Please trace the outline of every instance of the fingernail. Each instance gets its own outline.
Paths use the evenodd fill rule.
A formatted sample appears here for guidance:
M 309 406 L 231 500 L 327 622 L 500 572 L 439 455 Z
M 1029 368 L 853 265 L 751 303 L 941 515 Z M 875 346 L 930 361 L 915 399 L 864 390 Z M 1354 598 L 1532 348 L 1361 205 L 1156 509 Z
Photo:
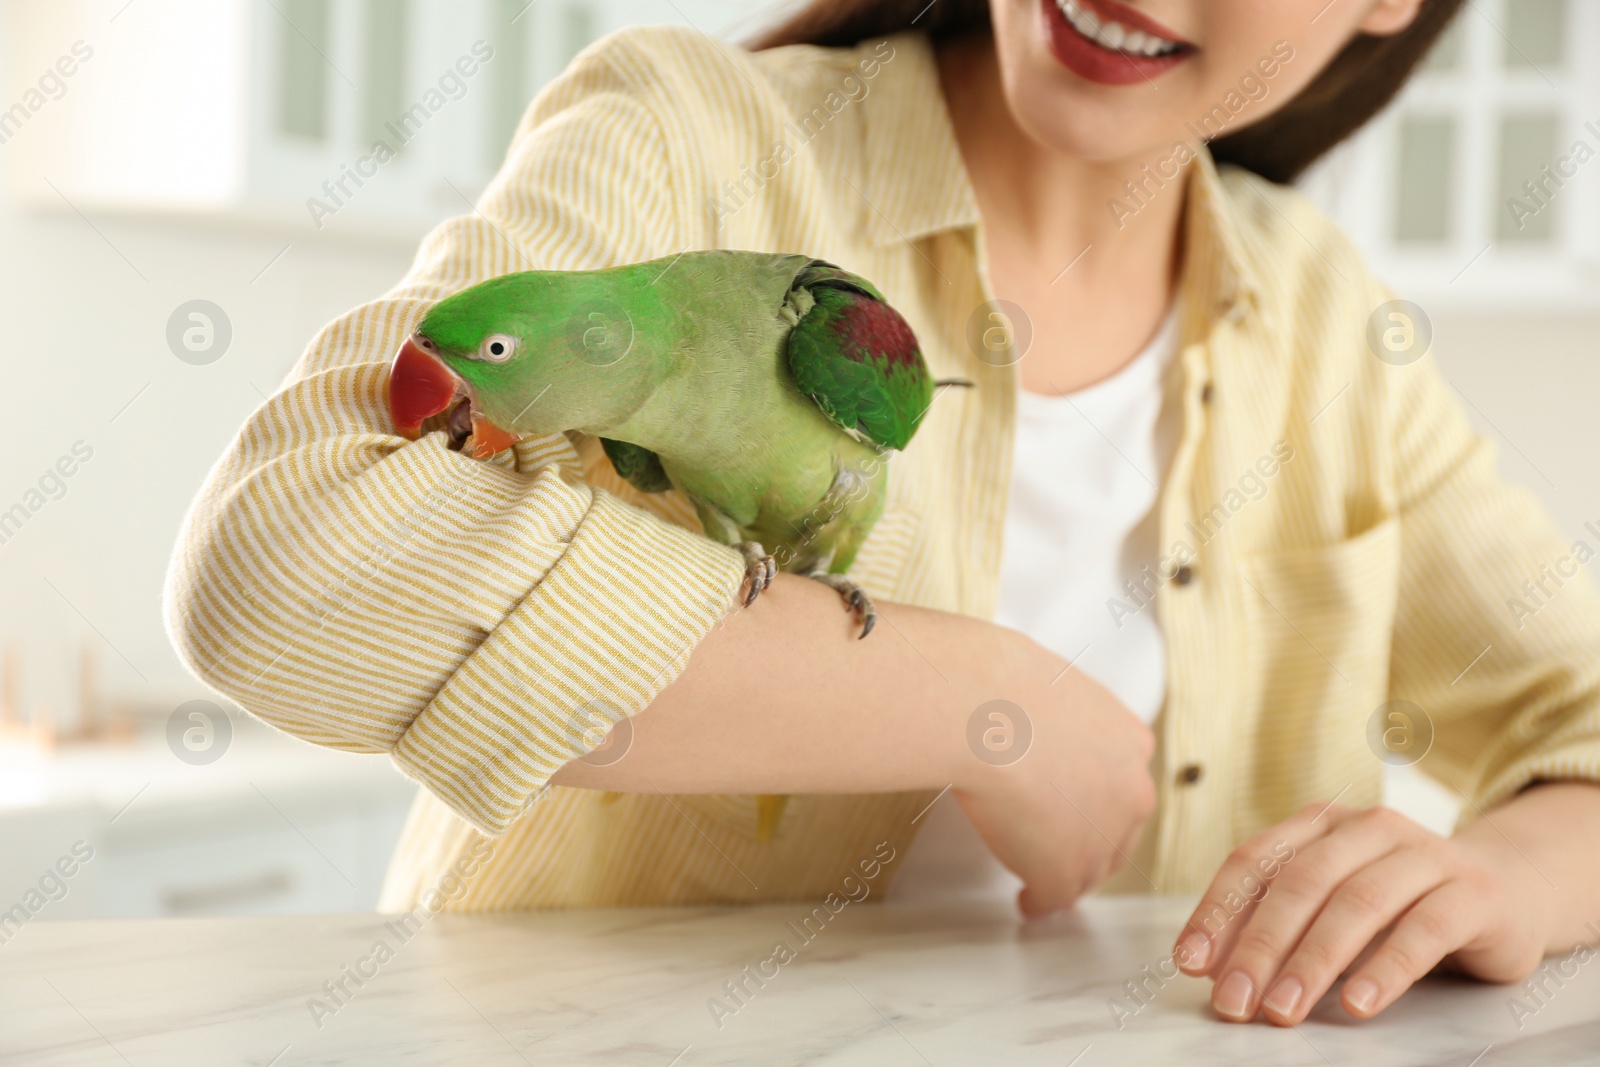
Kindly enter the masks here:
M 1179 965 L 1183 970 L 1199 970 L 1204 968 L 1211 954 L 1211 940 L 1199 931 L 1192 930 L 1181 939 L 1178 947 Z
M 1364 1015 L 1369 1013 L 1377 1001 L 1379 993 L 1378 984 L 1369 978 L 1360 978 L 1346 985 L 1343 991 L 1344 999 L 1349 1007 L 1358 1013 Z
M 1287 977 L 1279 980 L 1266 995 L 1264 1002 L 1277 1014 L 1286 1018 L 1293 1013 L 1304 993 L 1304 986 L 1298 978 Z
M 1231 1018 L 1243 1020 L 1248 1018 L 1254 1013 L 1250 1011 L 1255 986 L 1243 971 L 1234 971 L 1217 988 L 1213 997 L 1213 1006 L 1218 1013 Z

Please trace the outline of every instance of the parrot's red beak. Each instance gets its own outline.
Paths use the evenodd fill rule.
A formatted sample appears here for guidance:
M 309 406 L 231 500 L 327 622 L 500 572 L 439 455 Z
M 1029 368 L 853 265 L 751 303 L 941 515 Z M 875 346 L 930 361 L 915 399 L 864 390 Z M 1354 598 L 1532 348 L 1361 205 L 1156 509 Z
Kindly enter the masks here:
M 446 410 L 460 393 L 460 382 L 446 364 L 422 345 L 433 346 L 426 340 L 420 342 L 414 334 L 403 343 L 393 359 L 387 390 L 389 408 L 397 432 L 409 440 L 416 440 L 420 435 L 422 423 L 427 419 Z
M 411 441 L 419 438 L 424 420 L 453 408 L 449 430 L 458 440 L 466 435 L 463 414 L 470 415 L 470 439 L 463 445 L 475 459 L 487 458 L 515 444 L 521 437 L 495 425 L 478 412 L 464 383 L 437 354 L 434 344 L 425 337 L 413 335 L 404 342 L 393 359 L 387 389 L 387 397 L 392 419 L 397 432 Z

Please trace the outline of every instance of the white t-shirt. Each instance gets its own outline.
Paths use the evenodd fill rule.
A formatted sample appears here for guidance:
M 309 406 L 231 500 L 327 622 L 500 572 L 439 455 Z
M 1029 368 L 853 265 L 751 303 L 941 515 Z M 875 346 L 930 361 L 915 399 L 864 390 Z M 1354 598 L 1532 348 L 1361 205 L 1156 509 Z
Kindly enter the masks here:
M 1145 348 L 1113 376 L 1062 397 L 1019 391 L 1012 477 L 1006 518 L 996 622 L 1022 631 L 1107 688 L 1145 722 L 1154 723 L 1165 695 L 1164 644 L 1154 601 L 1159 531 L 1156 505 L 1181 429 L 1176 313 L 1174 309 Z M 994 859 L 953 798 L 946 793 L 921 819 L 924 824 L 893 887 L 895 897 L 957 896 L 1012 899 L 1022 883 Z

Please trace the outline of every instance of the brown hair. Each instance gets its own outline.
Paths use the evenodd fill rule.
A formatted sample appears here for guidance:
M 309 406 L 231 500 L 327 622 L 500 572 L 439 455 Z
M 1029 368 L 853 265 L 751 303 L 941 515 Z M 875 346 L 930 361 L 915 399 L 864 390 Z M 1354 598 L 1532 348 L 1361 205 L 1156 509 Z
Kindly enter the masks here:
M 1391 36 L 1357 35 L 1295 99 L 1262 120 L 1209 143 L 1216 162 L 1236 164 L 1275 182 L 1287 183 L 1366 122 L 1392 100 L 1462 6 L 1464 0 L 1425 0 L 1415 20 L 1406 30 Z M 755 51 L 799 42 L 829 47 L 851 46 L 865 40 L 919 27 L 935 40 L 990 30 L 988 0 L 812 0 L 807 5 L 747 43 Z

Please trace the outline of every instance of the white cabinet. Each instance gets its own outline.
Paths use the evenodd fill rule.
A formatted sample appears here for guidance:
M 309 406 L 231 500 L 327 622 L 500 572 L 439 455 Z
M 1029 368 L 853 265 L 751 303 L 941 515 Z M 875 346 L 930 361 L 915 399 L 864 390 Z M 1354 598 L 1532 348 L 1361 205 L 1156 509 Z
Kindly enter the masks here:
M 196 766 L 175 757 L 164 738 L 152 732 L 133 745 L 66 748 L 49 757 L 19 747 L 0 750 L 0 930 L 0 943 L 23 932 L 27 922 L 69 918 L 166 916 L 369 910 L 374 907 L 389 858 L 418 787 L 395 771 L 386 756 L 335 752 L 296 741 L 234 712 L 231 746 L 216 762 Z M 20 904 L 25 911 L 8 922 L 5 915 Z
M 101 836 L 93 873 L 93 913 L 98 917 L 172 916 L 304 912 L 342 912 L 372 910 L 390 850 L 403 822 L 405 807 L 400 803 L 387 809 L 349 813 L 336 810 L 292 828 L 284 822 L 239 824 L 220 819 L 199 831 L 154 817 L 138 834 L 112 832 Z
M 11 6 L 11 65 L 23 85 L 31 72 L 70 67 L 10 129 L 0 116 L 11 189 L 23 202 L 62 210 L 160 212 L 283 227 L 411 240 L 442 217 L 467 211 L 503 158 L 509 135 L 531 99 L 584 45 L 635 20 L 689 24 L 711 35 L 746 23 L 763 5 L 745 0 L 675 0 L 641 7 L 612 0 L 136 0 L 53 0 Z

